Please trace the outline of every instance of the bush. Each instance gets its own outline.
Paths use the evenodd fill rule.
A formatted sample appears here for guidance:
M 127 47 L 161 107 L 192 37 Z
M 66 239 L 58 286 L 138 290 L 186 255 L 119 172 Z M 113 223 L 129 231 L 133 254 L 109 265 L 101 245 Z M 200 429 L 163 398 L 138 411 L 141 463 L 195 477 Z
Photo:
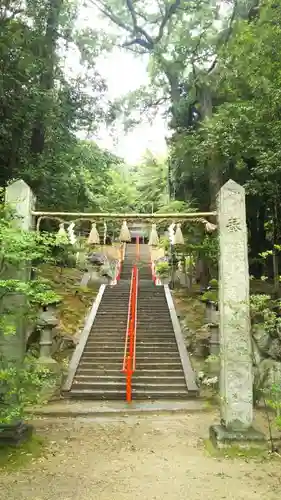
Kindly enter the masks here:
M 8 424 L 20 420 L 26 416 L 26 410 L 28 406 L 44 402 L 44 390 L 51 387 L 55 386 L 56 380 L 49 370 L 40 366 L 35 357 L 28 355 L 20 367 L 13 363 L 6 362 L 3 358 L 0 361 L 0 385 L 1 389 L 0 398 L 0 423 Z
M 155 270 L 158 277 L 159 275 L 159 278 L 165 278 L 169 277 L 170 273 L 170 267 L 168 262 L 160 262 L 156 265 Z
M 218 302 L 218 294 L 217 290 L 207 290 L 202 296 L 202 302 L 209 303 L 207 302 L 212 302 L 217 304 Z
M 19 322 L 24 322 L 34 315 L 35 306 L 47 306 L 59 301 L 60 297 L 53 292 L 48 282 L 41 280 L 26 281 L 25 277 L 28 264 L 32 266 L 33 271 L 36 263 L 53 262 L 52 250 L 55 245 L 55 238 L 51 236 L 22 230 L 16 227 L 9 211 L 0 202 L 0 305 L 1 309 L 0 324 L 0 334 L 5 337 L 5 345 L 9 340 L 10 336 L 19 335 Z M 18 420 L 23 417 L 27 405 L 36 403 L 42 396 L 42 388 L 52 385 L 53 381 L 49 372 L 38 365 L 35 358 L 29 355 L 25 359 L 21 359 L 18 352 L 16 360 L 12 361 L 0 351 L 0 423 L 8 423 Z M 20 297 L 20 303 L 14 300 L 15 295 Z
M 218 280 L 214 279 L 212 279 L 211 281 L 210 279 L 209 286 L 213 289 L 218 289 Z

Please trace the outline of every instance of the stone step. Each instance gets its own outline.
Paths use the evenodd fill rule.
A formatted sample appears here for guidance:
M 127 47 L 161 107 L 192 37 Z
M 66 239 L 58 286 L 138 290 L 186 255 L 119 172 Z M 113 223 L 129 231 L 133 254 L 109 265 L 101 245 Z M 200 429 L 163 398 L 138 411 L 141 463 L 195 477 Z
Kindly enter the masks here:
M 87 342 L 87 346 L 89 344 L 95 344 L 99 343 L 101 344 L 103 343 L 112 344 L 114 345 L 119 343 L 124 345 L 125 339 L 125 335 L 122 336 L 122 335 L 115 336 L 111 335 L 106 336 L 102 335 L 103 336 L 98 336 L 92 335 L 94 336 L 89 337 Z
M 86 348 L 90 347 L 95 348 L 101 348 L 105 347 L 114 349 L 115 348 L 124 348 L 125 342 L 125 336 L 123 340 L 118 337 L 117 339 L 110 341 L 104 338 L 99 340 L 90 339 L 87 341 Z
M 168 313 L 162 298 L 160 303 L 157 298 L 157 303 L 156 300 L 154 298 L 150 298 L 150 300 L 145 301 L 145 302 L 138 298 L 138 310 L 141 311 L 145 309 L 147 307 L 149 311 L 149 308 L 151 308 L 153 300 L 153 308 L 155 311 L 155 312 L 159 313 L 160 311 L 168 315 Z
M 136 359 L 136 363 L 140 364 L 148 362 L 151 362 L 159 365 L 159 366 L 170 361 L 173 362 L 180 362 L 179 354 L 177 353 L 169 353 L 165 355 L 162 355 L 162 353 L 152 352 L 154 353 L 143 353 L 137 354 Z
M 175 337 L 174 333 L 171 329 L 167 329 L 163 330 L 164 329 L 150 329 L 152 330 L 139 328 L 137 330 L 137 337 L 139 338 L 143 338 L 160 339 L 171 338 L 175 339 Z
M 96 324 L 92 329 L 90 334 L 94 334 L 100 332 L 100 334 L 103 334 L 107 332 L 114 334 L 120 334 L 120 331 L 126 330 L 127 326 L 127 320 L 122 324 L 118 324 L 118 322 L 115 326 L 111 325 L 108 325 L 108 324 L 104 322 L 104 324 Z
M 150 339 L 160 339 L 160 341 L 165 339 L 175 339 L 174 333 L 170 330 L 161 331 L 163 330 L 158 328 L 155 332 L 154 330 L 150 331 L 148 329 L 144 330 L 140 329 L 137 329 L 137 338 L 140 339 L 144 340 L 149 338 Z
M 127 326 L 127 317 L 125 321 L 124 319 L 124 322 L 120 323 L 117 322 L 113 327 L 112 323 L 110 326 L 107 322 L 99 322 L 95 323 L 91 330 L 91 333 L 100 332 L 100 333 L 104 333 L 108 332 L 117 333 L 121 331 L 119 330 L 126 330 Z
M 167 359 L 179 359 L 179 355 L 178 350 L 163 351 L 151 350 L 153 351 L 147 350 L 139 350 L 137 356 L 138 361 L 144 360 L 148 360 L 150 359 L 155 361 L 158 360 L 163 362 Z M 115 357 L 123 353 L 125 349 L 114 350 L 116 351 L 104 350 L 90 350 L 84 351 L 82 357 L 88 357 L 100 358 L 109 357 L 107 358 Z
M 118 359 L 123 356 L 124 349 L 123 349 L 119 351 L 84 351 L 82 357 L 82 359 L 90 358 L 101 359 L 107 358 L 109 359 L 114 358 Z
M 104 324 L 112 326 L 123 323 L 127 322 L 128 314 L 126 310 L 126 314 L 122 314 L 122 316 L 118 316 L 114 311 L 107 311 L 106 313 L 97 316 L 94 323 L 95 325 L 99 324 L 104 325 Z M 114 325 L 112 325 L 112 317 L 114 317 Z
M 115 317 L 115 313 L 113 312 L 99 316 L 96 317 L 92 328 L 96 328 L 96 324 L 98 327 L 103 328 L 108 327 L 112 329 L 116 328 L 117 325 L 121 325 L 126 324 L 128 317 L 128 312 L 127 310 L 125 315 L 124 313 L 122 317 L 117 317 L 115 321 L 113 323 L 112 318 Z
M 125 344 L 125 334 L 124 336 L 120 336 L 111 340 L 105 337 L 102 338 L 97 340 L 93 338 L 89 338 L 86 345 L 86 348 L 90 347 L 97 348 L 102 348 L 106 347 L 114 349 L 115 348 L 124 348 Z
M 102 390 L 90 390 L 86 389 L 82 390 L 72 389 L 69 394 L 69 397 L 72 397 L 76 399 L 103 400 L 126 400 L 126 390 L 112 390 L 108 389 Z M 194 397 L 194 394 L 189 394 L 187 389 L 178 391 L 170 390 L 161 391 L 159 390 L 155 391 L 149 390 L 150 391 L 137 390 L 139 391 L 132 390 L 132 399 L 145 400 L 156 399 L 164 399 L 168 400 L 181 399 L 186 399 L 189 397 Z
M 161 368 L 168 363 L 178 363 L 179 367 L 181 364 L 180 359 L 178 355 L 171 354 L 171 355 L 164 357 L 160 356 L 156 353 L 154 353 L 153 356 L 149 356 L 141 354 L 136 356 L 136 363 L 137 367 L 143 367 L 144 364 L 150 363 L 160 369 Z M 106 352 L 98 355 L 95 355 L 86 353 L 82 355 L 81 363 L 91 363 L 93 366 L 93 363 L 105 365 L 114 362 L 121 366 L 123 362 L 124 357 L 123 352 L 117 353 Z
M 139 332 L 137 331 L 136 339 L 140 343 L 144 343 L 148 342 L 153 343 L 167 343 L 175 342 L 175 338 L 174 334 L 170 333 L 166 333 L 162 335 L 157 334 L 157 336 L 152 334 Z M 94 332 L 90 334 L 88 341 L 95 341 L 96 338 L 99 341 L 110 342 L 121 341 L 125 341 L 126 333 L 126 329 L 122 332 L 114 333 L 108 332 L 110 333 L 102 332 Z
M 139 314 L 138 317 L 138 322 L 144 330 L 147 326 L 149 329 L 152 325 L 153 326 L 158 328 L 165 327 L 163 328 L 172 327 L 172 323 L 170 319 L 171 318 L 166 319 L 161 316 L 160 317 L 154 316 L 149 316 L 149 312 L 146 312 L 145 317 L 146 318 L 142 318 Z
M 183 375 L 175 376 L 155 375 L 151 376 L 147 375 L 140 375 L 135 372 L 133 375 L 133 385 L 137 388 L 139 384 L 153 384 L 175 385 L 179 384 L 185 386 L 185 381 Z M 78 373 L 75 378 L 75 383 L 80 381 L 83 383 L 94 383 L 98 382 L 107 383 L 107 382 L 122 383 L 126 380 L 126 374 L 121 373 L 113 375 L 108 374 L 95 375 L 97 374 L 90 374 L 92 375 Z
M 98 334 L 102 335 L 106 333 L 108 333 L 114 335 L 120 335 L 120 331 L 125 329 L 126 332 L 127 325 L 127 321 L 122 325 L 116 325 L 116 326 L 104 324 L 99 326 L 95 325 L 94 326 L 91 330 L 90 335 L 98 335 Z
M 169 314 L 166 314 L 166 311 L 162 313 L 163 312 L 159 312 L 159 313 L 155 311 L 155 314 L 153 314 L 153 308 L 152 311 L 147 308 L 146 311 L 140 311 L 138 308 L 138 313 L 137 318 L 140 323 L 146 325 L 146 324 L 150 325 L 151 323 L 157 325 L 170 325 L 171 323 L 171 319 Z
M 174 331 L 172 330 L 172 326 L 170 327 L 169 325 L 163 326 L 161 326 L 153 324 L 149 325 L 145 325 L 145 327 L 141 322 L 141 326 L 138 327 L 138 332 L 141 333 L 146 333 L 150 335 L 154 335 L 153 334 L 157 335 L 157 333 L 161 334 L 165 334 L 169 333 L 173 335 L 174 337 Z
M 121 390 L 126 388 L 126 377 L 124 374 L 123 378 L 117 381 L 115 380 L 109 379 L 105 381 L 101 379 L 100 380 L 96 379 L 95 381 L 84 381 L 80 379 L 74 379 L 73 389 L 92 390 L 101 389 L 110 389 Z M 167 384 L 159 382 L 148 382 L 136 380 L 133 380 L 133 389 L 136 393 L 138 390 L 147 391 L 166 391 L 164 390 L 177 391 L 186 390 L 186 386 L 185 382 L 176 382 L 172 383 L 170 382 Z
M 138 309 L 138 315 L 137 320 L 138 318 L 138 323 L 142 325 L 149 325 L 153 324 L 159 326 L 166 326 L 171 325 L 171 321 L 170 316 L 163 313 L 157 314 L 150 314 L 152 313 L 147 310 L 144 315 L 144 313 L 140 313 Z
M 92 346 L 86 346 L 85 350 L 84 348 L 84 353 L 88 355 L 91 355 L 97 357 L 99 353 L 105 354 L 106 352 L 106 355 L 111 354 L 111 353 L 116 355 L 123 354 L 125 346 L 123 345 L 119 347 L 118 346 L 115 348 L 103 346 L 99 347 L 98 349 Z
M 124 346 L 125 336 L 123 340 L 119 337 L 111 340 L 103 337 L 98 339 L 90 338 L 87 342 L 86 347 L 90 346 L 94 346 L 98 347 L 100 346 L 117 347 Z M 136 336 L 137 342 L 137 346 L 142 347 L 161 347 L 161 348 L 166 346 L 168 348 L 176 346 L 176 342 L 172 340 L 168 342 L 166 341 L 156 341 L 152 338 L 146 339 L 148 340 L 139 339 Z
M 177 348 L 177 346 L 176 342 L 172 340 L 169 342 L 165 341 L 161 342 L 155 342 L 154 343 L 153 338 L 149 340 L 144 340 L 140 338 L 137 337 L 137 339 L 136 344 L 137 348 L 142 349 L 142 348 L 146 349 L 150 347 L 154 349 L 158 348 L 164 351 L 166 347 L 168 350 Z
M 175 356 L 171 355 L 165 357 L 153 355 L 148 357 L 146 356 L 137 356 L 136 361 L 137 366 L 140 367 L 153 366 L 166 368 L 167 365 L 176 365 L 181 366 L 181 363 L 179 355 Z M 86 356 L 82 355 L 80 363 L 86 363 L 90 366 L 94 364 L 101 364 L 105 365 L 109 363 L 123 363 L 123 353 L 119 356 L 115 354 L 116 355 L 110 356 Z
M 105 307 L 103 311 L 99 311 L 96 316 L 96 320 L 105 318 L 112 314 L 114 314 L 115 319 L 119 320 L 123 320 L 128 314 L 128 304 L 126 304 L 126 308 L 123 307 L 123 303 L 122 305 L 122 309 L 124 310 L 119 310 L 121 309 L 117 307 L 112 309 Z
M 141 370 L 137 368 L 134 373 L 134 377 L 142 376 L 147 377 L 182 377 L 183 373 L 182 369 L 166 370 L 157 369 L 153 370 Z M 117 377 L 121 374 L 121 369 L 103 368 L 105 369 L 83 368 L 79 368 L 76 373 L 77 376 L 80 375 L 93 377 L 107 375 L 111 377 Z
M 153 361 L 144 362 L 139 360 L 136 360 L 136 370 L 140 370 L 141 371 L 146 370 L 151 371 L 156 369 L 159 370 L 174 370 L 174 369 L 178 370 L 182 370 L 182 366 L 179 358 L 175 361 L 167 362 L 161 362 L 161 364 L 153 362 Z
M 107 304 L 111 305 L 111 302 L 113 298 L 118 304 L 123 303 L 129 299 L 130 293 L 130 284 L 128 284 L 128 288 L 125 292 L 125 290 L 120 290 L 120 288 L 112 287 L 111 291 L 106 289 L 106 291 L 103 295 L 101 305 L 103 304 Z
M 100 361 L 94 360 L 89 362 L 88 360 L 83 361 L 85 360 L 82 359 L 79 365 L 79 370 L 90 369 L 110 369 L 119 370 L 121 371 L 123 363 L 123 359 L 121 360 L 115 360 L 111 359 L 106 362 L 104 360 Z
M 159 354 L 172 353 L 178 353 L 178 350 L 176 344 L 168 346 L 166 345 L 163 346 L 159 345 L 153 346 L 155 345 L 148 345 L 137 343 L 136 346 L 137 353 L 144 353 L 159 352 Z
M 137 343 L 136 347 L 137 353 L 156 352 L 162 353 L 163 352 L 168 352 L 166 351 L 178 353 L 178 349 L 176 344 L 171 344 L 170 346 L 164 345 L 165 346 L 157 345 L 141 345 Z M 113 345 L 99 344 L 87 344 L 84 352 L 94 352 L 92 353 L 108 351 L 110 350 L 115 352 L 124 351 L 125 347 L 125 342 L 119 345 L 111 344 Z

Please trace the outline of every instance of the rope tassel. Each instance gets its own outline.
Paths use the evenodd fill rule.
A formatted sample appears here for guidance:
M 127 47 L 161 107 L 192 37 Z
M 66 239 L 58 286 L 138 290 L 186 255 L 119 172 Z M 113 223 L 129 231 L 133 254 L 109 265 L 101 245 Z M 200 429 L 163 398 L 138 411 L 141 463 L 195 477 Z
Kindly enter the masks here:
M 206 221 L 205 226 L 206 231 L 209 233 L 210 233 L 214 232 L 217 228 L 217 226 L 208 221 Z
M 156 227 L 156 224 L 152 224 L 152 227 L 149 240 L 148 245 L 153 246 L 157 246 L 159 243 L 159 239 Z
M 67 229 L 68 235 L 69 240 L 72 245 L 75 245 L 77 239 L 76 238 L 74 231 L 75 223 L 71 222 L 68 227 Z
M 90 245 L 97 245 L 100 243 L 100 239 L 99 234 L 96 227 L 96 223 L 92 223 L 91 231 L 90 231 L 87 242 Z
M 127 224 L 126 220 L 124 220 L 121 229 L 119 239 L 122 242 L 130 242 L 131 240 L 131 235 L 129 230 Z
M 174 244 L 177 245 L 182 245 L 184 244 L 184 240 L 181 228 L 181 224 L 179 223 L 177 223 L 175 235 L 174 240 Z

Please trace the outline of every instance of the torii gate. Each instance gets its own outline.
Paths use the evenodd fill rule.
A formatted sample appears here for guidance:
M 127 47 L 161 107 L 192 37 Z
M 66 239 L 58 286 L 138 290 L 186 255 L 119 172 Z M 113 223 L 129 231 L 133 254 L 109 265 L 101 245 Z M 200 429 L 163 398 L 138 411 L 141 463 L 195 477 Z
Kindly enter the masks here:
M 252 445 L 263 443 L 263 437 L 252 429 L 253 415 L 252 360 L 249 305 L 249 281 L 247 235 L 245 200 L 245 189 L 230 179 L 222 188 L 218 195 L 217 211 L 212 212 L 153 214 L 128 213 L 124 214 L 113 213 L 49 212 L 35 210 L 35 199 L 29 186 L 20 179 L 6 188 L 6 202 L 12 205 L 20 218 L 18 224 L 21 229 L 30 230 L 39 225 L 42 218 L 66 218 L 88 220 L 129 220 L 158 221 L 165 220 L 182 221 L 187 220 L 209 224 L 207 217 L 216 217 L 218 222 L 219 238 L 219 302 L 220 324 L 220 385 L 221 425 L 210 427 L 210 437 L 217 446 L 222 447 L 233 444 L 245 446 L 245 442 L 250 441 Z

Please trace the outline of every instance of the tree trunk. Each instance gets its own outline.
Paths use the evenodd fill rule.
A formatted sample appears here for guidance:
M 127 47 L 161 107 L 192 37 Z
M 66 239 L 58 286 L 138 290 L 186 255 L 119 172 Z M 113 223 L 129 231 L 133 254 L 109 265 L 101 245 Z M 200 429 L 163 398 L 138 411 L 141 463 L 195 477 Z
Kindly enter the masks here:
M 49 92 L 53 89 L 56 58 L 56 45 L 58 37 L 59 16 L 63 4 L 63 0 L 49 0 L 49 7 L 46 20 L 46 29 L 40 52 L 44 63 L 40 78 L 40 88 L 42 99 L 32 131 L 31 142 L 31 152 L 37 155 L 42 153 L 44 149 L 45 139 L 46 121 L 49 111 Z
M 273 228 L 273 264 L 274 286 L 274 292 L 276 296 L 279 296 L 280 283 L 279 278 L 279 270 L 278 251 L 275 247 L 279 242 L 279 236 L 278 215 L 278 199 L 275 198 L 274 203 L 274 207 Z
M 219 191 L 220 187 L 220 170 L 219 159 L 215 151 L 211 151 L 208 163 L 209 184 L 210 194 L 210 210 L 215 212 L 216 208 L 216 203 L 217 195 Z M 212 96 L 210 88 L 206 86 L 202 86 L 198 93 L 198 99 L 200 104 L 201 114 L 201 120 L 210 119 L 212 116 L 212 111 L 213 107 L 212 102 Z

